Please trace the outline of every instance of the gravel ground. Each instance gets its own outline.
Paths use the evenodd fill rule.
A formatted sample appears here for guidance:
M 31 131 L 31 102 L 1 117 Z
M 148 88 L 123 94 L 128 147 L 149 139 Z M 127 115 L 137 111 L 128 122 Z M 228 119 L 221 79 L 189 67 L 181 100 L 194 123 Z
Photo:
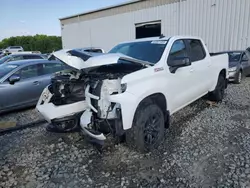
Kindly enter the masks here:
M 44 126 L 24 130 L 6 135 L 0 137 L 0 187 L 56 187 L 60 188 L 65 187 L 159 187 L 250 187 L 250 94 L 250 78 L 246 78 L 241 85 L 229 85 L 226 98 L 222 103 L 211 107 L 204 102 L 204 100 L 200 100 L 178 112 L 172 118 L 172 124 L 166 134 L 166 139 L 157 151 L 146 154 L 141 154 L 127 148 L 125 144 L 117 145 L 112 144 L 111 139 L 106 143 L 104 151 L 101 153 L 92 145 L 87 142 L 79 133 L 65 134 L 54 134 L 45 132 Z
M 3 114 L 0 115 L 0 121 L 13 121 L 17 123 L 17 127 L 19 125 L 23 125 L 40 120 L 43 120 L 43 117 L 33 108 L 28 108 L 30 109 L 26 109 Z

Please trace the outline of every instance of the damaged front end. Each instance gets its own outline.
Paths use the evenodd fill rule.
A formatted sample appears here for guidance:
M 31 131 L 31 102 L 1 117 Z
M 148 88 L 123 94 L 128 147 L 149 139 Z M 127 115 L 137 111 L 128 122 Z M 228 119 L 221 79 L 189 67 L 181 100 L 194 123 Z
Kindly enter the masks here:
M 127 85 L 122 83 L 122 78 L 126 75 L 145 68 L 150 65 L 145 62 L 137 60 L 118 54 L 106 54 L 93 57 L 88 54 L 75 53 L 75 52 L 64 50 L 53 53 L 53 55 L 58 59 L 65 63 L 72 68 L 55 74 L 51 81 L 51 84 L 45 88 L 36 106 L 37 110 L 43 115 L 46 120 L 59 129 L 67 131 L 80 127 L 83 132 L 93 138 L 100 140 L 106 140 L 106 134 L 112 133 L 113 135 L 120 136 L 124 133 L 122 122 L 122 112 L 120 103 L 113 101 L 111 97 L 121 95 L 126 91 Z
M 70 131 L 77 128 L 79 124 L 79 117 L 87 108 L 87 106 L 84 95 L 84 86 L 81 81 L 78 74 L 73 71 L 63 71 L 56 74 L 51 80 L 51 84 L 44 89 L 36 106 L 36 108 L 52 126 L 49 126 L 58 131 L 56 132 L 65 132 Z

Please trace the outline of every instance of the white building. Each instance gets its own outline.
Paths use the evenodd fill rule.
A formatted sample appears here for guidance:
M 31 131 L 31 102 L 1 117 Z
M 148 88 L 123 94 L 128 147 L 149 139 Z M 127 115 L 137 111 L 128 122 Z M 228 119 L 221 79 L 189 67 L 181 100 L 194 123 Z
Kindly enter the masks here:
M 210 51 L 212 52 L 224 50 L 241 50 L 250 45 L 250 0 L 137 0 L 131 2 L 93 11 L 75 15 L 60 19 L 62 36 L 63 48 L 70 48 L 96 46 L 104 48 L 106 51 L 111 49 L 115 45 L 120 42 L 148 36 L 158 36 L 163 33 L 165 36 L 178 35 L 193 35 L 202 37 L 205 41 Z

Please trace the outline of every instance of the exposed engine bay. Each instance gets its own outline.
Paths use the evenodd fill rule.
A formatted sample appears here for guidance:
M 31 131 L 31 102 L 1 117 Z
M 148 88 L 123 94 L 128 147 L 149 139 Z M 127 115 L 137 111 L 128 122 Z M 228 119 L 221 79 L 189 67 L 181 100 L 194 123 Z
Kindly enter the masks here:
M 134 72 L 143 68 L 143 66 L 135 64 L 134 65 L 128 64 L 116 64 L 114 65 L 106 65 L 98 68 L 93 71 L 84 72 L 84 71 L 68 70 L 56 73 L 54 77 L 51 80 L 51 84 L 48 88 L 53 95 L 51 102 L 55 105 L 60 105 L 71 104 L 80 101 L 85 100 L 85 91 L 88 85 L 90 92 L 96 95 L 100 96 L 102 92 L 103 94 L 108 91 L 104 90 L 102 91 L 102 87 L 107 88 L 114 90 L 113 93 L 108 92 L 108 94 L 117 94 L 122 92 L 121 80 L 124 75 Z
M 53 125 L 59 127 L 57 129 L 69 131 L 80 126 L 84 133 L 99 140 L 105 140 L 105 134 L 112 133 L 115 135 L 122 135 L 122 117 L 120 104 L 110 101 L 110 96 L 121 94 L 126 91 L 127 84 L 122 84 L 121 80 L 124 76 L 133 72 L 146 68 L 148 66 L 136 60 L 133 62 L 126 58 L 119 58 L 116 63 L 97 66 L 78 70 L 72 65 L 72 69 L 66 70 L 56 73 L 51 80 L 51 84 L 44 90 L 37 104 L 37 109 L 45 118 L 49 122 Z M 91 58 L 86 58 L 84 55 L 85 61 L 91 60 Z

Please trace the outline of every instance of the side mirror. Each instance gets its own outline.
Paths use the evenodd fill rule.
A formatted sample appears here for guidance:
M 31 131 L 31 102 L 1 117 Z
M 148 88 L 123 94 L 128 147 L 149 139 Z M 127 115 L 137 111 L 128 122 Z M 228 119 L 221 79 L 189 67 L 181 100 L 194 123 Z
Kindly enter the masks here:
M 10 84 L 12 85 L 16 82 L 20 81 L 20 76 L 16 75 L 13 75 L 8 79 Z
M 189 58 L 187 57 L 176 57 L 172 59 L 169 59 L 168 64 L 170 67 L 170 71 L 171 73 L 175 73 L 177 70 L 178 69 L 182 67 L 190 66 L 191 64 L 191 62 Z

